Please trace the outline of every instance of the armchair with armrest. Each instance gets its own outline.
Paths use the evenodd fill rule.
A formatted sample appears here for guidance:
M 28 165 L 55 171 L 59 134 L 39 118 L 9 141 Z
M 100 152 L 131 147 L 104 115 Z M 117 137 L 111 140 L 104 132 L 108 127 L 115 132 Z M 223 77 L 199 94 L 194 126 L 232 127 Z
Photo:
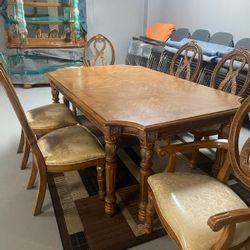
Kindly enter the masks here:
M 210 87 L 239 96 L 240 97 L 244 98 L 247 96 L 247 92 L 250 85 L 250 72 L 249 68 L 250 62 L 250 54 L 246 50 L 240 49 L 235 49 L 222 58 L 216 66 L 213 72 L 210 84 Z M 228 126 L 225 124 L 216 124 L 210 127 L 210 125 L 193 130 L 189 131 L 194 135 L 194 140 L 198 141 L 205 137 L 216 135 L 220 138 L 225 138 L 228 134 Z M 194 168 L 197 165 L 198 157 L 198 150 L 193 150 L 191 162 Z M 243 82 L 239 81 L 239 77 L 242 72 L 246 75 Z
M 246 250 L 250 250 L 250 208 L 226 185 L 229 175 L 233 169 L 239 180 L 250 189 L 250 164 L 249 160 L 250 152 L 250 137 L 247 139 L 240 152 L 238 144 L 240 131 L 244 118 L 250 110 L 250 97 L 248 97 L 237 112 L 234 118 L 231 126 L 228 140 L 224 139 L 208 141 L 201 141 L 184 144 L 163 146 L 159 148 L 158 153 L 162 156 L 169 155 L 169 162 L 165 173 L 156 174 L 148 177 L 148 203 L 146 212 L 145 233 L 150 233 L 152 230 L 152 221 L 155 209 L 166 231 L 180 249 L 204 250 L 209 249 L 241 249 L 244 245 Z M 190 151 L 200 148 L 217 148 L 226 151 L 226 157 L 223 164 L 215 178 L 205 175 L 179 172 L 175 172 L 176 156 L 178 152 Z

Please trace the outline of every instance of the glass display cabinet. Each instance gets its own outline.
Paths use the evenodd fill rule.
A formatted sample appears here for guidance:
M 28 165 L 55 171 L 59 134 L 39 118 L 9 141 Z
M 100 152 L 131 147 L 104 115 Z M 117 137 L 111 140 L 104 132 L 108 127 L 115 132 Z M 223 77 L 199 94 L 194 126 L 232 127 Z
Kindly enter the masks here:
M 85 33 L 82 31 L 80 26 L 78 0 L 69 0 L 57 1 L 53 0 L 45 1 L 40 0 L 36 1 L 10 0 L 8 3 L 8 18 L 6 23 L 7 43 L 7 48 L 53 48 L 57 47 L 61 48 L 78 47 L 82 47 L 85 42 Z

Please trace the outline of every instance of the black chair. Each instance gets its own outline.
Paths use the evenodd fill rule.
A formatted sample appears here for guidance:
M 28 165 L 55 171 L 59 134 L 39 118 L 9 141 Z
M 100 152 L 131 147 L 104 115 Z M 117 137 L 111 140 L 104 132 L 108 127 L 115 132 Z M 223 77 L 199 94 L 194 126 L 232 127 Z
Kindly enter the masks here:
M 205 42 L 209 41 L 210 37 L 210 32 L 207 30 L 201 29 L 197 29 L 196 32 L 195 30 L 191 36 L 191 40 L 192 39 L 200 41 L 205 41 Z
M 189 29 L 185 28 L 180 28 L 178 29 L 171 35 L 170 40 L 173 41 L 179 41 L 183 39 L 184 38 L 190 38 L 190 33 Z
M 235 44 L 235 48 L 240 48 L 245 49 L 250 51 L 250 38 L 244 38 L 240 40 Z
M 230 33 L 222 32 L 218 32 L 214 34 L 213 34 L 210 39 L 209 42 L 212 43 L 223 45 L 227 46 L 232 47 L 234 46 L 233 37 L 234 36 Z

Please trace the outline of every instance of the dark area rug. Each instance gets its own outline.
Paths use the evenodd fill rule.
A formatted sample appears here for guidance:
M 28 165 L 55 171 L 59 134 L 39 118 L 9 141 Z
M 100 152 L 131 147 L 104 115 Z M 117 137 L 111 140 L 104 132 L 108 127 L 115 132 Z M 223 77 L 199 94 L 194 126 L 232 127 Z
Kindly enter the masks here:
M 63 174 L 50 174 L 48 182 L 59 230 L 63 244 L 64 250 L 84 250 L 88 249 L 97 250 L 106 250 L 110 249 L 115 250 L 126 249 L 131 247 L 155 239 L 166 234 L 157 218 L 154 224 L 154 232 L 149 236 L 143 234 L 143 226 L 139 221 L 137 217 L 138 207 L 139 183 L 138 184 L 140 158 L 138 145 L 137 146 L 124 147 L 118 151 L 117 192 L 118 213 L 113 217 L 107 216 L 104 212 L 104 201 L 99 200 L 97 195 L 98 189 L 95 166 L 84 170 L 70 172 Z M 250 206 L 250 196 L 249 191 L 239 184 L 234 177 L 229 183 L 233 190 Z M 206 174 L 210 173 L 212 161 L 200 153 L 199 168 L 195 171 L 200 172 L 202 168 Z M 181 169 L 176 171 L 190 171 L 190 164 L 188 159 L 189 155 L 178 155 L 177 164 Z M 167 160 L 154 155 L 153 160 L 154 165 L 153 172 L 161 172 L 165 167 Z

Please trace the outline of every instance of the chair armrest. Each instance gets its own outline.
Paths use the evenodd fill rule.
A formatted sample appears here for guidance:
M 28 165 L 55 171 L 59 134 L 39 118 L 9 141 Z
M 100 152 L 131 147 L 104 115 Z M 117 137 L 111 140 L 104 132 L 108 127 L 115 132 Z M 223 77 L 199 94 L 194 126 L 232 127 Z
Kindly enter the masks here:
M 192 151 L 193 150 L 203 148 L 211 148 L 228 149 L 228 140 L 226 139 L 220 139 L 216 140 L 210 140 L 198 141 L 187 143 L 178 144 L 172 145 L 168 145 L 159 147 L 157 151 L 159 155 L 160 156 L 164 156 L 168 154 L 175 154 L 178 152 Z
M 212 216 L 208 219 L 207 223 L 211 229 L 215 232 L 217 232 L 221 230 L 224 227 L 230 224 L 234 224 L 243 222 L 250 221 L 250 208 L 246 208 L 244 209 L 238 209 L 225 212 L 217 214 Z
M 157 151 L 160 157 L 161 156 L 169 155 L 169 160 L 165 170 L 168 172 L 173 172 L 175 171 L 176 161 L 176 154 L 179 152 L 191 151 L 196 149 L 205 148 L 216 148 L 228 150 L 228 140 L 224 139 L 220 139 L 218 140 L 211 140 L 197 141 L 189 143 L 185 143 L 172 145 L 163 146 L 159 147 Z

